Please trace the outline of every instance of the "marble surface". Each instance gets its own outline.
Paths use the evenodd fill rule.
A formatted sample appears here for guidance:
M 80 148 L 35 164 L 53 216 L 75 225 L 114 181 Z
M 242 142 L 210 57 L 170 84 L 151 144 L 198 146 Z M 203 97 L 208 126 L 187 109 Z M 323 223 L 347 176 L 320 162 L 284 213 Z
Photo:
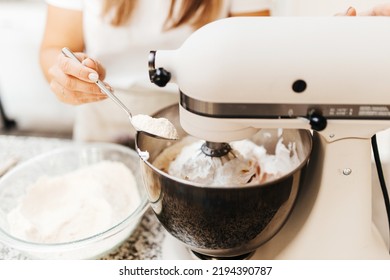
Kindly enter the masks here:
M 153 260 L 162 258 L 162 246 L 166 233 L 165 231 L 154 215 L 150 208 L 142 218 L 138 226 L 125 242 L 117 249 L 101 259 L 130 259 Z M 65 147 L 74 143 L 70 140 L 59 139 L 53 138 L 27 137 L 15 136 L 8 136 L 0 135 L 0 163 L 4 162 L 11 157 L 17 157 L 20 163 L 34 156 L 57 148 Z M 29 259 L 28 257 L 0 242 L 0 259 L 13 260 L 18 260 Z

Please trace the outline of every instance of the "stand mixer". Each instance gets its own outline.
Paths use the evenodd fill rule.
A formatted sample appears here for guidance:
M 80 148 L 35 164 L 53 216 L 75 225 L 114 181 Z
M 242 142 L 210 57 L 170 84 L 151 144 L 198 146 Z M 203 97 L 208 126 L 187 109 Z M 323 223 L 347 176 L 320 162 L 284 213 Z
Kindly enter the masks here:
M 180 124 L 187 133 L 210 143 L 211 148 L 224 146 L 217 144 L 247 138 L 263 128 L 305 129 L 313 131 L 313 149 L 307 173 L 307 179 L 297 199 L 295 207 L 283 228 L 270 240 L 257 249 L 255 257 L 261 259 L 390 259 L 389 251 L 385 239 L 378 231 L 372 217 L 371 162 L 371 136 L 390 127 L 390 38 L 390 19 L 381 17 L 265 18 L 244 17 L 223 19 L 204 26 L 189 37 L 179 49 L 152 51 L 149 58 L 149 72 L 151 81 L 162 87 L 169 82 L 175 82 L 180 88 Z

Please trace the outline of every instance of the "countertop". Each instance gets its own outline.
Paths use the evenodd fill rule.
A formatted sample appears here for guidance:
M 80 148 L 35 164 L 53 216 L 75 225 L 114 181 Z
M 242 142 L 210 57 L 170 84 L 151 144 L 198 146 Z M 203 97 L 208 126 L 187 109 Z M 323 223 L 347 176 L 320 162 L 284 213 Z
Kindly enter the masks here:
M 159 222 L 150 208 L 142 218 L 138 226 L 123 244 L 119 248 L 102 258 L 105 260 L 114 259 L 147 260 L 170 259 L 184 259 L 189 258 L 188 251 L 183 249 L 185 246 L 178 246 L 178 241 L 173 239 L 166 231 Z M 41 153 L 49 151 L 56 148 L 65 147 L 74 143 L 72 140 L 51 138 L 11 136 L 0 135 L 0 163 L 3 162 L 13 156 L 19 157 L 19 163 Z M 384 169 L 386 178 L 390 178 L 390 145 L 388 145 L 390 137 L 390 128 L 386 133 L 379 138 L 378 144 L 383 148 L 381 152 L 383 156 Z M 0 259 L 13 260 L 19 260 L 28 259 L 28 257 L 17 251 L 6 246 L 0 242 Z M 386 217 L 381 216 L 386 213 L 383 209 L 379 208 L 373 210 L 382 214 L 376 216 L 382 221 L 386 221 Z M 384 208 L 383 199 L 379 192 L 377 195 L 378 201 L 373 204 Z M 382 232 L 383 236 L 388 236 L 388 226 L 385 224 L 378 229 Z M 373 188 L 379 191 L 379 186 Z M 374 179 L 377 176 L 373 174 Z M 172 250 L 174 246 L 176 250 Z
M 117 249 L 101 259 L 130 259 L 153 260 L 162 258 L 162 244 L 166 234 L 164 229 L 158 221 L 150 208 L 144 215 L 138 226 L 129 238 Z M 9 136 L 0 135 L 0 163 L 11 157 L 15 156 L 19 159 L 19 163 L 34 156 L 51 150 L 56 148 L 65 147 L 74 143 L 70 140 L 52 138 Z M 30 259 L 18 251 L 8 247 L 0 242 L 0 259 L 11 260 L 17 260 Z

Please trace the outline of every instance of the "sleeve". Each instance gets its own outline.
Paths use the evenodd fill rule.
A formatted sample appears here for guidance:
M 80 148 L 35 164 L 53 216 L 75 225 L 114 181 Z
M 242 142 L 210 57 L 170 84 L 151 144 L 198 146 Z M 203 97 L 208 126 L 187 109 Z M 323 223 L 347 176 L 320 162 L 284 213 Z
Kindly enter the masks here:
M 231 0 L 230 7 L 230 12 L 233 13 L 238 13 L 256 11 L 266 10 L 270 10 L 271 8 L 271 1 L 273 0 Z
M 77 10 L 82 10 L 83 6 L 82 0 L 46 0 L 46 2 L 47 4 L 55 6 L 61 8 Z

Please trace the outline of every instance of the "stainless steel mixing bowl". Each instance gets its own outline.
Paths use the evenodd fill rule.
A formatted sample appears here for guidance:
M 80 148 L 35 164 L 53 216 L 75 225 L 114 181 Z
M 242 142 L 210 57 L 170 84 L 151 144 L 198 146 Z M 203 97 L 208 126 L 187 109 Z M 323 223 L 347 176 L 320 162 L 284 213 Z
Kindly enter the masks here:
M 171 176 L 155 167 L 152 163 L 161 152 L 175 142 L 156 139 L 140 134 L 136 137 L 136 148 L 140 151 L 146 151 L 150 154 L 148 160 L 142 160 L 141 170 L 150 203 L 158 219 L 168 232 L 182 242 L 198 256 L 217 258 L 240 258 L 254 251 L 274 236 L 282 227 L 292 210 L 309 158 L 312 147 L 312 140 L 310 132 L 305 130 L 288 130 L 284 129 L 282 135 L 284 143 L 295 142 L 298 155 L 301 162 L 297 168 L 284 176 L 275 180 L 262 184 L 231 187 L 226 188 L 222 186 L 214 187 L 193 183 Z M 259 131 L 252 139 L 255 143 L 263 145 L 268 151 L 274 151 L 279 138 L 277 129 L 272 130 L 266 129 Z M 168 119 L 177 127 L 180 139 L 188 135 L 181 129 L 179 121 L 178 105 L 173 105 L 158 112 L 154 117 L 163 117 Z

